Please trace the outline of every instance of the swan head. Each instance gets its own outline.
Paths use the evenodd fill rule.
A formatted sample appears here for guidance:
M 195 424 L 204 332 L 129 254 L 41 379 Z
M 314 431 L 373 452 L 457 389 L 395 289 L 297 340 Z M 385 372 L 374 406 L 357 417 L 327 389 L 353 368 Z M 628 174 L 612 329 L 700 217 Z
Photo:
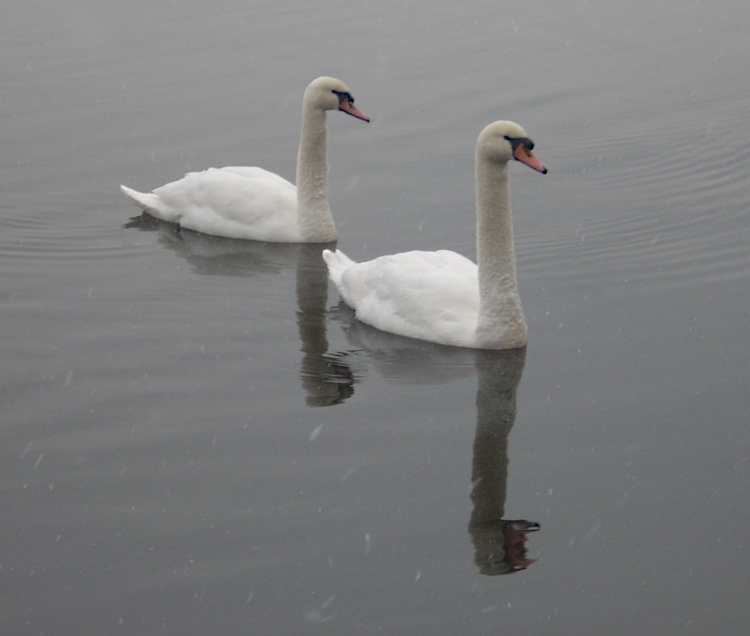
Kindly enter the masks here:
M 534 143 L 523 128 L 519 125 L 510 121 L 496 121 L 486 126 L 480 134 L 477 143 L 477 155 L 493 163 L 506 163 L 511 160 L 517 160 L 543 174 L 547 174 L 547 170 L 541 162 L 533 153 Z
M 369 118 L 354 106 L 354 98 L 346 84 L 335 78 L 323 76 L 317 78 L 310 83 L 305 91 L 304 102 L 323 111 L 332 110 L 339 110 L 364 121 L 369 122 Z

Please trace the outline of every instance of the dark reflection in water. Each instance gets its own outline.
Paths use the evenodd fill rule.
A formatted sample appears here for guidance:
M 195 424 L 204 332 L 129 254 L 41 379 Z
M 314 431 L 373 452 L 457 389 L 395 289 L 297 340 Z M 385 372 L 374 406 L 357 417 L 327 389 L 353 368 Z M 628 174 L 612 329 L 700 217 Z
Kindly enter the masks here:
M 353 395 L 357 377 L 345 359 L 349 352 L 328 353 L 329 346 L 326 329 L 327 301 L 328 285 L 327 268 L 322 258 L 323 245 L 299 245 L 296 285 L 298 303 L 297 320 L 301 345 L 302 357 L 300 374 L 303 387 L 306 393 L 306 405 L 311 406 L 331 406 L 342 402 Z
M 329 311 L 327 270 L 321 254 L 324 245 L 310 244 L 288 245 L 229 239 L 180 230 L 173 225 L 143 215 L 132 219 L 125 227 L 158 233 L 161 244 L 178 254 L 201 275 L 234 275 L 275 274 L 293 267 L 296 272 L 297 322 L 301 349 L 300 376 L 307 406 L 317 407 L 341 404 L 354 394 L 354 386 L 364 376 L 357 368 L 367 359 L 385 378 L 402 383 L 438 384 L 476 375 L 478 380 L 476 399 L 476 421 L 471 480 L 473 509 L 468 525 L 475 551 L 475 562 L 481 574 L 490 575 L 513 573 L 527 568 L 535 560 L 528 558 L 526 543 L 529 534 L 541 528 L 537 522 L 505 518 L 508 470 L 508 438 L 516 417 L 516 394 L 523 372 L 526 350 L 478 351 L 452 348 L 395 336 L 372 329 L 356 320 L 351 309 L 342 303 Z M 327 324 L 329 318 L 341 323 L 352 349 L 330 353 Z
M 212 236 L 178 228 L 175 224 L 165 222 L 143 214 L 132 218 L 122 227 L 157 233 L 159 242 L 183 258 L 197 274 L 209 276 L 252 276 L 266 274 L 275 274 L 297 266 L 300 247 L 316 247 L 319 254 L 327 245 L 318 246 L 290 244 L 268 243 Z
M 525 364 L 526 348 L 501 351 L 482 351 L 453 348 L 401 337 L 378 331 L 356 320 L 351 309 L 342 303 L 332 310 L 332 315 L 341 322 L 349 342 L 358 348 L 341 355 L 339 363 L 344 369 L 348 366 L 342 356 L 364 351 L 385 377 L 398 382 L 427 382 L 437 384 L 465 377 L 470 373 L 476 373 L 478 380 L 476 399 L 476 420 L 471 479 L 473 508 L 468 527 L 475 550 L 474 560 L 481 574 L 489 576 L 514 573 L 528 568 L 535 560 L 528 557 L 527 539 L 530 533 L 540 530 L 539 522 L 505 518 L 509 458 L 508 453 L 508 438 L 516 418 L 516 394 Z M 355 373 L 348 371 L 343 375 L 354 378 Z M 420 373 L 412 373 L 418 366 Z
M 123 227 L 158 233 L 160 243 L 182 257 L 196 273 L 203 275 L 246 276 L 265 274 L 276 274 L 289 269 L 296 269 L 296 293 L 298 309 L 296 313 L 302 356 L 300 374 L 308 406 L 329 406 L 341 403 L 353 395 L 357 375 L 352 370 L 346 359 L 350 351 L 330 353 L 326 329 L 328 282 L 326 266 L 322 258 L 322 249 L 335 249 L 336 242 L 321 244 L 293 244 L 271 243 L 216 237 L 178 228 L 173 224 L 142 214 L 131 219 Z
M 508 438 L 516 417 L 516 392 L 522 375 L 526 352 L 526 348 L 499 352 L 477 352 L 478 389 L 476 398 L 477 412 L 477 423 L 473 447 L 472 486 L 471 498 L 474 506 L 468 528 L 475 548 L 475 562 L 481 574 L 492 575 L 513 573 L 527 568 L 534 560 L 527 557 L 526 541 L 529 533 L 539 530 L 540 524 L 524 520 L 509 520 L 504 518 L 508 475 Z

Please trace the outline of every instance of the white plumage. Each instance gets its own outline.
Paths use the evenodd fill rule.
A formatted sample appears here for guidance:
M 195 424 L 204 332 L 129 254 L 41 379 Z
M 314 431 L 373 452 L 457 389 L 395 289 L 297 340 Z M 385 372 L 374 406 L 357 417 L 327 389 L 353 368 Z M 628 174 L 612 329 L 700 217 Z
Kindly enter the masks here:
M 177 223 L 182 227 L 207 234 L 236 238 L 276 242 L 308 243 L 329 242 L 338 238 L 328 201 L 326 110 L 341 110 L 360 119 L 370 120 L 353 105 L 354 100 L 346 84 L 334 78 L 319 77 L 309 84 L 304 94 L 302 125 L 297 164 L 297 187 L 278 175 L 258 167 L 223 167 L 188 173 L 183 178 L 157 188 L 150 193 L 142 193 L 121 185 L 121 190 L 145 212 L 165 221 Z
M 509 197 L 507 163 L 514 158 L 543 173 L 547 171 L 532 152 L 533 144 L 519 124 L 501 121 L 486 126 L 477 140 L 476 155 L 477 242 L 478 265 L 452 251 L 416 251 L 384 256 L 358 264 L 339 251 L 324 250 L 323 255 L 329 270 L 329 275 L 345 303 L 352 307 L 359 320 L 384 331 L 446 345 L 483 349 L 506 349 L 524 346 L 527 341 L 527 329 L 517 289 L 511 213 Z

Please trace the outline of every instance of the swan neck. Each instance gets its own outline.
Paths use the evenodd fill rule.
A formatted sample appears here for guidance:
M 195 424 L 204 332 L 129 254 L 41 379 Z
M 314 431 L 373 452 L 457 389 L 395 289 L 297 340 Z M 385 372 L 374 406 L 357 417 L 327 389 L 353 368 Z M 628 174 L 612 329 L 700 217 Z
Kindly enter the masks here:
M 526 327 L 517 287 L 514 241 L 507 162 L 499 163 L 486 158 L 478 152 L 476 163 L 477 245 L 477 257 L 480 299 L 480 307 L 477 328 L 477 337 L 488 347 L 501 347 L 508 348 L 526 345 Z
M 326 112 L 305 99 L 303 106 L 301 135 L 298 153 L 296 181 L 298 205 L 298 221 L 301 237 L 304 242 L 328 242 L 336 239 L 336 229 L 328 202 L 327 174 L 328 170 L 327 157 L 327 137 Z

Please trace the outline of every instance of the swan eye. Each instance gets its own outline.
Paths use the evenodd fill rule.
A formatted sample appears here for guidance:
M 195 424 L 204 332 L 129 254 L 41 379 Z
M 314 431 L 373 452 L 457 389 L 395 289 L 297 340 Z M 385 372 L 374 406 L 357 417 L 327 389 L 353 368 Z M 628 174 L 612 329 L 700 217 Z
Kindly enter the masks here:
M 504 136 L 504 139 L 509 142 L 514 152 L 516 151 L 519 146 L 524 145 L 525 139 L 523 138 L 513 138 L 508 136 Z
M 332 93 L 334 93 L 338 98 L 340 104 L 347 102 L 350 104 L 354 104 L 354 99 L 350 93 L 333 89 L 332 88 Z
M 525 147 L 528 151 L 532 151 L 535 145 L 531 139 L 524 137 L 517 138 L 513 138 L 506 136 L 503 138 L 508 141 L 511 145 L 514 151 L 515 152 L 519 146 Z

